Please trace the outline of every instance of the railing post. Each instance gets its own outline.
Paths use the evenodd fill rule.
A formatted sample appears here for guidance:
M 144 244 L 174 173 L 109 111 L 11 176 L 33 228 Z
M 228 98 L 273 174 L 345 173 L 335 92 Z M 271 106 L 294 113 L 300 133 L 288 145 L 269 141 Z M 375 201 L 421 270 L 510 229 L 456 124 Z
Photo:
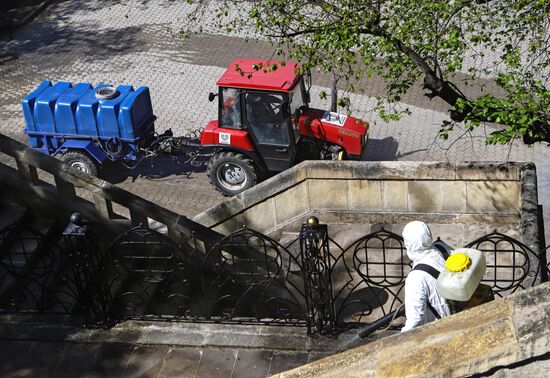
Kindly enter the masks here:
M 113 219 L 113 215 L 114 215 L 113 209 L 112 202 L 96 192 L 96 193 L 93 194 L 93 199 L 96 210 L 100 215 L 106 219 Z
M 72 276 L 77 297 L 77 305 L 81 307 L 81 311 L 86 315 L 86 324 L 98 326 L 104 325 L 109 321 L 110 291 L 103 286 L 100 268 L 102 254 L 92 225 L 82 219 L 79 213 L 75 213 L 71 215 L 70 222 L 65 229 L 63 233 L 63 238 L 66 251 L 66 256 L 69 260 Z
M 68 200 L 73 199 L 76 195 L 76 193 L 75 188 L 73 184 L 64 180 L 58 176 L 54 176 L 56 187 L 59 194 L 63 197 Z
M 139 212 L 134 209 L 130 208 L 129 211 L 132 225 L 136 226 L 141 225 L 145 227 L 148 227 L 149 225 L 148 221 L 148 217 Z
M 19 173 L 34 185 L 38 185 L 39 181 L 37 170 L 35 167 L 23 162 L 18 158 L 16 156 L 16 162 Z
M 322 334 L 334 329 L 335 323 L 335 317 L 331 275 L 332 271 L 328 238 L 328 229 L 326 224 L 319 224 L 319 220 L 315 217 L 310 217 L 305 225 L 303 224 L 299 235 L 300 241 L 300 251 L 301 263 L 304 280 L 304 289 L 306 301 L 308 335 L 312 333 L 313 326 Z

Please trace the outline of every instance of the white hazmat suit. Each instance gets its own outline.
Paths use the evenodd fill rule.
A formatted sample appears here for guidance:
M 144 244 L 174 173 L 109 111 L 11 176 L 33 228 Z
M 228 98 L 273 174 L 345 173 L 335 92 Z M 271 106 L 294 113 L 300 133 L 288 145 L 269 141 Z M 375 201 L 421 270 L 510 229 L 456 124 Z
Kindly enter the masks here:
M 450 309 L 445 299 L 439 295 L 436 286 L 436 279 L 426 272 L 419 270 L 413 270 L 408 275 L 405 282 L 405 304 L 406 322 L 401 332 L 403 332 L 437 319 L 427 305 L 428 301 L 441 317 L 450 315 Z M 407 224 L 403 231 L 404 244 L 407 250 L 407 255 L 411 259 L 413 268 L 419 264 L 424 264 L 429 265 L 441 273 L 445 266 L 445 261 L 440 253 L 432 244 L 432 238 L 430 230 L 424 222 L 414 221 Z

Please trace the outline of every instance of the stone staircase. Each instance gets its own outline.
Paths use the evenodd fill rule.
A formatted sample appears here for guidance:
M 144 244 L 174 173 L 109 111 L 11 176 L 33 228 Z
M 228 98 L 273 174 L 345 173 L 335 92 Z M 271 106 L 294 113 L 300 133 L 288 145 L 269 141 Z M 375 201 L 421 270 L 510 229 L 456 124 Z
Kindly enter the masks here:
M 72 257 L 65 245 L 68 240 L 62 234 L 72 212 L 78 212 L 96 226 L 96 234 L 102 247 L 135 226 L 148 223 L 151 228 L 163 233 L 177 246 L 192 236 L 196 239 L 195 248 L 203 251 L 224 236 L 197 223 L 102 180 L 73 172 L 55 159 L 37 152 L 0 134 L 0 312 L 0 347 L 5 351 L 0 368 L 0 376 L 17 376 L 24 374 L 39 376 L 76 376 L 94 374 L 102 376 L 139 376 L 155 371 L 157 376 L 264 376 L 286 370 L 327 355 L 326 350 L 338 346 L 326 339 L 310 340 L 303 328 L 274 326 L 260 329 L 255 326 L 239 325 L 128 321 L 107 330 L 82 328 L 85 320 L 76 304 L 82 302 L 67 287 L 67 281 L 75 277 L 70 265 Z M 78 273 L 86 273 L 90 268 L 83 268 Z

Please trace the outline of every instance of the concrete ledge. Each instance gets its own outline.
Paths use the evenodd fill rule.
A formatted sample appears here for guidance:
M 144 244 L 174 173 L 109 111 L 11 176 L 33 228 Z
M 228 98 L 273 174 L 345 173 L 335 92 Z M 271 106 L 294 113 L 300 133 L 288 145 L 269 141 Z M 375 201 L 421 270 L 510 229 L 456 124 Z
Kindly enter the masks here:
M 521 233 L 523 234 L 525 243 L 535 254 L 540 256 L 544 247 L 540 245 L 540 232 L 543 230 L 539 228 L 542 221 L 543 220 L 538 218 L 543 216 L 539 211 L 536 168 L 533 163 L 528 163 L 521 166 L 520 174 L 521 178 Z
M 281 378 L 300 377 L 322 377 L 335 376 L 358 377 L 444 377 L 467 376 L 492 372 L 541 356 L 547 355 L 550 347 L 550 282 L 535 287 L 429 324 L 412 331 L 388 337 L 368 344 L 277 375 Z
M 206 347 L 257 349 L 306 352 L 317 352 L 325 354 L 336 353 L 361 344 L 355 337 L 355 332 L 349 332 L 335 337 L 315 335 L 308 336 L 306 326 L 226 324 L 149 321 L 127 321 L 119 324 L 110 329 L 82 329 L 82 320 L 75 316 L 47 315 L 48 314 L 32 315 L 0 315 L 0 340 L 23 340 L 86 343 L 112 343 L 132 345 L 152 345 L 194 347 Z

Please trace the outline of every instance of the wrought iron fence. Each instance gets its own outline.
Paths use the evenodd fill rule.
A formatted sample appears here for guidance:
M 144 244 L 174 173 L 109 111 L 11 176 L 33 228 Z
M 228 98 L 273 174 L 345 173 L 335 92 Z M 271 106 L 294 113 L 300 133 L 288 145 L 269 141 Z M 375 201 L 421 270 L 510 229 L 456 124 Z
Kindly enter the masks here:
M 0 232 L 0 312 L 43 312 L 84 314 L 88 326 L 110 326 L 126 319 L 147 319 L 213 322 L 277 324 L 305 326 L 310 333 L 336 332 L 372 322 L 396 309 L 403 303 L 405 278 L 410 270 L 410 265 L 401 236 L 383 229 L 368 234 L 344 248 L 331 238 L 325 225 L 303 225 L 299 236 L 285 246 L 258 232 L 244 228 L 233 233 L 205 250 L 201 241 L 193 237 L 176 245 L 164 235 L 144 227 L 137 227 L 122 234 L 105 248 L 100 247 L 92 225 L 74 219 L 58 242 L 27 227 L 23 232 L 8 228 Z M 468 246 L 482 250 L 487 257 L 487 272 L 483 281 L 491 286 L 495 294 L 502 296 L 547 280 L 549 268 L 542 252 L 539 256 L 519 241 L 495 231 L 472 242 Z
M 150 319 L 174 319 L 195 321 L 285 323 L 293 324 L 303 322 L 304 318 L 300 310 L 305 299 L 298 283 L 301 279 L 300 271 L 293 271 L 293 267 L 299 266 L 295 258 L 276 242 L 252 230 L 244 229 L 229 236 L 215 245 L 206 253 L 200 252 L 186 243 L 177 247 L 161 234 L 139 227 L 120 236 L 109 248 L 99 268 L 102 279 L 108 286 L 113 294 L 109 316 L 114 321 L 131 318 Z
M 520 241 L 498 232 L 495 230 L 491 233 L 483 236 L 467 244 L 467 247 L 478 249 L 484 252 L 487 264 L 486 272 L 482 280 L 483 283 L 491 286 L 494 294 L 501 297 L 512 293 L 520 289 L 531 287 L 539 280 L 544 282 L 548 280 L 548 276 L 549 266 L 545 263 L 546 259 L 546 248 L 538 255 Z

